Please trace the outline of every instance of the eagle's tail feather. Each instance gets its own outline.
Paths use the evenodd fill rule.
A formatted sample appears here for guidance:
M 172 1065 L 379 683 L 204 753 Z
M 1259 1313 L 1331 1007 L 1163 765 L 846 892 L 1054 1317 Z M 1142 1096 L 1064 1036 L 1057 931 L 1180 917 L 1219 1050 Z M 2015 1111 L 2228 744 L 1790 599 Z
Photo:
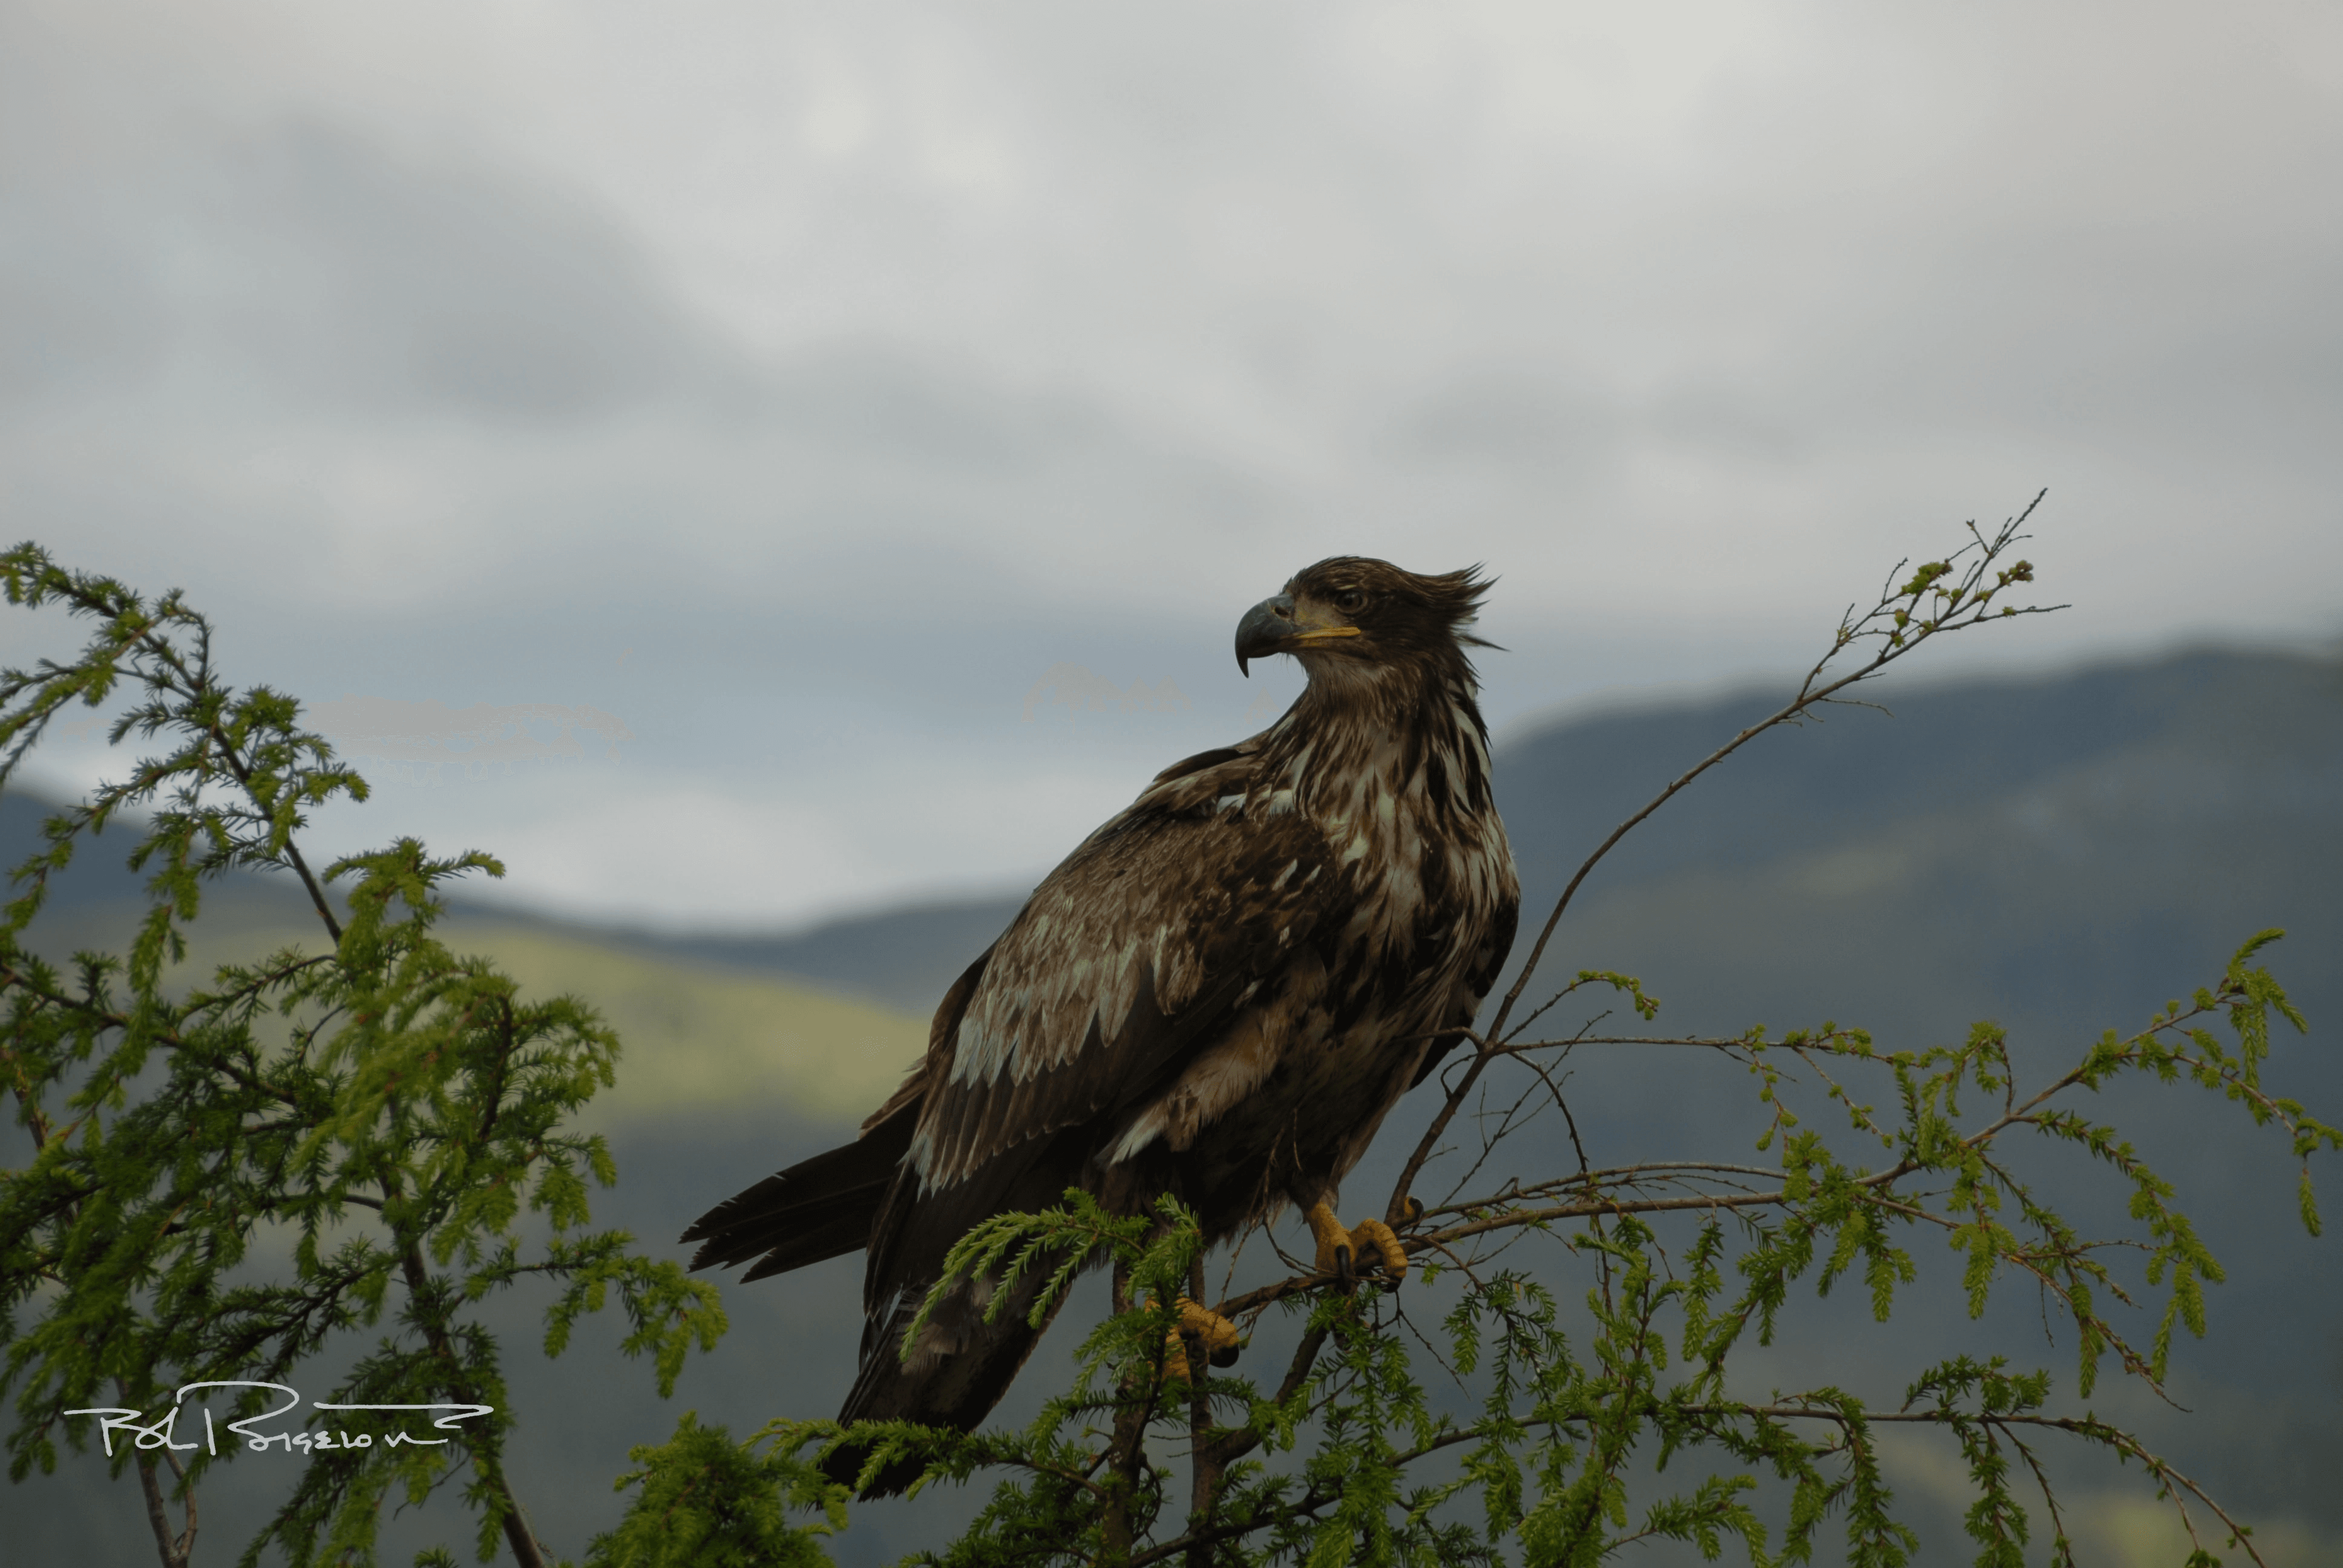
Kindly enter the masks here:
M 758 1261 L 743 1280 L 763 1278 L 863 1248 L 910 1138 L 915 1116 L 898 1116 L 880 1124 L 857 1141 L 812 1157 L 760 1181 L 707 1211 L 684 1232 L 681 1241 L 700 1242 L 689 1266 L 694 1270 Z
M 1057 1309 L 1055 1304 L 1038 1330 L 1030 1322 L 1031 1286 L 1026 1283 L 1008 1307 L 991 1319 L 966 1298 L 945 1302 L 921 1337 L 940 1342 L 937 1349 L 913 1357 L 907 1367 L 900 1354 L 901 1339 L 922 1303 L 925 1292 L 904 1292 L 892 1311 L 874 1318 L 883 1331 L 867 1334 L 858 1375 L 840 1413 L 840 1423 L 898 1419 L 972 1432 L 994 1408 L 1035 1347 Z M 865 1500 L 900 1493 L 923 1473 L 921 1462 L 899 1460 L 884 1467 L 861 1494 Z M 849 1447 L 830 1456 L 821 1466 L 831 1481 L 852 1486 L 870 1455 L 867 1447 Z

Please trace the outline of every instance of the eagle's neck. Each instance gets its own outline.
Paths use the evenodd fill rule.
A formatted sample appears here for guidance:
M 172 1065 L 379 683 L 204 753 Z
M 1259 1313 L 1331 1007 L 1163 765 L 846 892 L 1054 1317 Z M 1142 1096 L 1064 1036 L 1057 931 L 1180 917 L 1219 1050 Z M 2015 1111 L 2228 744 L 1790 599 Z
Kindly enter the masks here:
M 1493 813 L 1487 736 L 1471 667 L 1459 652 L 1450 658 L 1361 667 L 1349 660 L 1324 673 L 1316 670 L 1301 698 L 1269 733 L 1259 771 L 1312 819 L 1331 827 L 1346 823 L 1373 838 L 1407 838 L 1426 821 Z

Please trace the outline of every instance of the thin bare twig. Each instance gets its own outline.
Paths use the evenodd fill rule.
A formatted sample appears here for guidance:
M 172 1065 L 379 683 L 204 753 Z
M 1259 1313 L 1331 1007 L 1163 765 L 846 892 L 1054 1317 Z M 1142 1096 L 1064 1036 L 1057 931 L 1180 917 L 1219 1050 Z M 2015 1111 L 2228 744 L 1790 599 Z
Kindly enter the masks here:
M 1678 778 L 1614 829 L 1579 867 L 1554 904 L 1512 987 L 1507 990 L 1486 1033 L 1487 1040 L 1503 1040 L 1510 1016 L 1535 973 L 1564 913 L 1588 875 L 1623 838 L 1703 774 L 1766 730 L 1798 719 L 1939 635 L 1972 627 L 1985 620 L 1992 598 L 2013 582 L 2031 581 L 2031 567 L 2023 560 L 1999 573 L 1991 588 L 1984 584 L 2003 552 L 2025 537 L 2022 530 L 2046 494 L 2045 489 L 1988 539 L 1971 523 L 1971 543 L 1913 578 L 1901 590 L 1894 586 L 1903 564 L 1891 573 L 1873 608 L 1859 618 L 1849 608 L 1829 648 L 1810 668 L 1793 699 L 1771 716 L 1745 729 Z M 1415 1177 L 1431 1155 L 1456 1109 L 1484 1067 L 1491 1052 L 1485 1042 L 1403 1167 L 1386 1210 L 1393 1220 L 1403 1214 Z M 1880 645 L 1872 657 L 1849 673 L 1825 680 L 1825 668 L 1855 642 L 1875 638 Z M 2004 607 L 1998 616 L 2044 613 L 2065 606 Z M 1953 563 L 1975 554 L 1957 582 L 1944 586 Z M 1934 598 L 1934 615 L 1918 614 L 1923 598 Z

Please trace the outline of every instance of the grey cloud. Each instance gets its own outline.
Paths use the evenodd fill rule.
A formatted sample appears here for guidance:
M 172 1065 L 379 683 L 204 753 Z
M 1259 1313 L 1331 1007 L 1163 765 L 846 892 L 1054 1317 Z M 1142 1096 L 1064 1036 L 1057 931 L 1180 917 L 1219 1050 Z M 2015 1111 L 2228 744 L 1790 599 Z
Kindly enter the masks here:
M 1614 403 L 1588 388 L 1568 385 L 1551 374 L 1513 367 L 1493 367 L 1460 377 L 1399 410 L 1387 424 L 1383 447 L 1393 458 L 1444 464 L 1497 463 L 1534 467 L 1577 467 L 1601 460 L 1616 437 L 1621 413 Z
M 340 700 L 310 703 L 305 713 L 308 723 L 337 742 L 346 756 L 412 763 L 479 765 L 555 759 L 616 759 L 620 745 L 637 739 L 621 719 L 594 708 L 540 703 L 494 706 L 481 702 L 459 711 L 436 701 L 410 701 L 347 693 Z M 581 732 L 596 737 L 604 749 L 590 755 L 578 737 Z
M 565 418 L 603 412 L 664 389 L 702 349 L 666 305 L 642 259 L 617 231 L 518 181 L 497 180 L 473 170 L 407 167 L 353 135 L 317 124 L 293 124 L 226 159 L 216 215 L 227 256 L 256 288 L 236 302 L 237 337 L 290 384 L 368 401 L 437 406 L 493 417 Z
M 2332 433 L 2343 421 L 2343 234 L 2151 246 L 2138 234 L 2034 213 L 1976 235 L 1881 236 L 1835 286 L 1788 285 L 1803 258 L 1774 236 L 1718 233 L 1724 261 L 1683 272 L 1664 299 L 1605 295 L 1604 307 L 1656 346 L 1652 365 L 1502 358 L 1452 368 L 1433 388 L 1393 398 L 1372 454 L 1393 481 L 1478 470 L 1486 482 L 1580 494 L 1604 492 L 1636 444 L 1783 471 L 1832 453 L 1924 445 L 2016 443 L 2042 455 L 2039 482 L 2110 466 L 2146 477 L 2181 464 L 2229 473 L 2240 497 L 2293 483 L 2330 484 L 2337 473 Z M 1674 348 L 1669 338 L 1699 334 L 1715 340 L 1693 352 Z M 1671 310 L 1694 325 L 1672 330 Z
M 723 369 L 729 359 L 679 317 L 637 249 L 613 226 L 526 182 L 476 169 L 406 162 L 346 128 L 300 119 L 236 138 L 196 136 L 136 171 L 134 183 L 80 189 L 58 169 L 18 174 L 0 194 L 0 383 L 18 402 L 139 383 L 171 365 L 265 402 L 338 405 L 354 415 L 435 408 L 491 419 L 565 420 L 607 413 Z
M 118 386 L 153 373 L 167 354 L 175 321 L 157 274 L 157 250 L 150 225 L 136 204 L 109 200 L 90 192 L 71 193 L 27 180 L 0 178 L 0 407 Z
M 1037 705 L 1065 706 L 1070 720 L 1085 712 L 1169 712 L 1193 709 L 1193 701 L 1168 677 L 1153 687 L 1142 678 L 1126 690 L 1080 665 L 1060 661 L 1043 671 L 1025 695 L 1021 718 L 1026 723 L 1035 721 Z
M 1278 498 L 1260 479 L 1064 388 L 1009 387 L 987 364 L 864 334 L 758 360 L 691 318 L 624 233 L 558 193 L 486 166 L 399 155 L 350 127 L 293 118 L 246 134 L 208 126 L 169 146 L 146 146 L 101 187 L 76 183 L 70 155 L 6 171 L 0 196 L 0 403 L 22 431 L 77 403 L 96 412 L 118 456 L 104 467 L 36 438 L 8 451 L 21 526 L 50 538 L 95 528 L 133 538 L 166 515 L 182 529 L 299 538 L 298 559 L 349 523 L 333 471 L 353 460 L 413 480 L 441 517 L 412 516 L 421 542 L 405 570 L 450 604 L 504 592 L 479 556 L 529 558 L 529 575 L 565 592 L 626 597 L 708 571 L 711 546 L 730 557 L 709 590 L 720 598 L 761 591 L 784 550 L 795 579 L 833 578 L 910 537 L 954 530 L 969 540 L 963 567 L 901 578 L 898 600 L 966 593 L 974 568 L 1000 595 L 1011 538 L 1072 528 L 1206 539 L 1271 515 Z M 257 490 L 241 466 L 256 450 L 282 477 Z M 649 548 L 649 532 L 671 528 L 698 538 Z M 919 558 L 934 569 L 957 553 L 938 542 Z
M 1281 500 L 1269 480 L 1204 452 L 1183 448 L 1079 394 L 1008 388 L 977 369 L 870 341 L 817 348 L 768 367 L 745 391 L 727 423 L 757 443 L 764 506 L 784 518 L 812 524 L 923 528 L 959 521 L 973 541 L 993 546 L 1021 537 L 1038 542 L 1070 526 L 1115 533 L 1183 530 L 1192 544 L 1272 518 Z

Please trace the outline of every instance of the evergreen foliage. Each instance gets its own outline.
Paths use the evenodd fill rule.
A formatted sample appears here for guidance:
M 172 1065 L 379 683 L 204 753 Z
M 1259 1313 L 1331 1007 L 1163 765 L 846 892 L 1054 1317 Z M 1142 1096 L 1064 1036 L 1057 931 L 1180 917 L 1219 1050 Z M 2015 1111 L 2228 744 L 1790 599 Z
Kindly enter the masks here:
M 2318 1232 L 2308 1160 L 2343 1134 L 2263 1085 L 2273 1017 L 2303 1027 L 2253 937 L 2205 987 L 2045 1070 L 1987 1021 L 1956 1045 L 1896 1050 L 1841 1024 L 1714 1038 L 1610 1032 L 1599 1010 L 1566 1032 L 1537 1025 L 1604 990 L 1647 1025 L 1661 1006 L 1633 976 L 1587 969 L 1514 1020 L 1565 906 L 1602 854 L 1675 793 L 1764 729 L 1800 721 L 1935 637 L 2033 610 L 2002 601 L 2033 572 L 2011 554 L 2027 513 L 1943 558 L 1891 573 L 1871 609 L 1849 614 L 1791 702 L 1719 749 L 1618 828 L 1572 879 L 1493 1020 L 1447 1067 L 1433 1122 L 1407 1159 L 1385 1211 L 1416 1266 L 1405 1285 L 1289 1271 L 1214 1303 L 1252 1335 L 1244 1372 L 1211 1368 L 1181 1309 L 1207 1298 L 1200 1228 L 1176 1201 L 1121 1216 L 1071 1191 L 1060 1209 L 989 1220 L 957 1246 L 930 1307 L 958 1281 L 1038 1279 L 1037 1322 L 1087 1269 L 1111 1268 L 1115 1310 L 1081 1344 L 1074 1381 L 1022 1429 L 960 1433 L 895 1422 L 778 1420 L 742 1442 L 686 1413 L 669 1442 L 634 1449 L 625 1520 L 589 1547 L 593 1568 L 820 1563 L 849 1506 L 819 1462 L 852 1453 L 867 1477 L 904 1458 L 926 1466 L 919 1489 L 989 1479 L 990 1501 L 938 1564 L 1593 1563 L 1659 1538 L 1761 1565 L 1827 1560 L 1904 1568 L 1919 1544 L 1885 1474 L 1878 1433 L 1897 1425 L 1934 1432 L 1957 1453 L 1974 1495 L 1965 1521 L 1980 1568 L 2076 1561 L 2044 1451 L 2061 1439 L 2140 1467 L 2196 1542 L 2191 1568 L 2255 1551 L 2248 1529 L 2127 1431 L 2060 1400 L 2055 1372 L 1956 1355 L 1916 1369 L 1901 1390 L 1752 1388 L 1748 1355 L 1817 1296 L 1849 1288 L 1884 1322 L 1916 1287 L 1928 1240 L 1956 1253 L 1966 1312 L 2028 1284 L 2073 1332 L 2073 1398 L 2089 1401 L 2107 1367 L 2161 1394 L 2177 1326 L 2200 1336 L 2221 1264 L 2160 1177 L 2092 1097 L 2132 1080 L 2235 1105 L 2239 1133 L 2285 1138 L 2299 1165 L 2302 1223 Z M 497 1404 L 450 1449 L 322 1448 L 246 1559 L 373 1561 L 373 1516 L 388 1493 L 419 1499 L 465 1469 L 481 1552 L 541 1553 L 499 1465 L 509 1432 L 495 1342 L 466 1309 L 532 1274 L 555 1281 L 546 1349 L 616 1290 L 663 1390 L 723 1324 L 714 1291 L 588 1227 L 588 1184 L 613 1179 L 607 1150 L 564 1123 L 610 1077 L 618 1042 L 574 998 L 535 1002 L 432 937 L 439 883 L 489 859 L 433 859 L 410 840 L 311 875 L 294 841 L 307 810 L 364 789 L 277 693 L 221 687 L 200 616 L 57 568 L 30 545 L 0 558 L 12 601 L 63 604 L 101 624 L 81 660 L 0 679 L 0 746 L 11 769 L 56 710 L 136 681 L 146 699 L 114 728 L 174 747 L 55 822 L 0 930 L 8 1079 L 36 1155 L 0 1185 L 0 1246 L 15 1475 L 53 1464 L 64 1412 L 108 1398 L 154 1412 L 186 1381 L 281 1378 L 337 1337 L 387 1328 L 333 1401 Z M 1704 1159 L 1593 1165 L 1563 1090 L 1572 1053 L 1618 1048 L 1746 1073 L 1761 1163 Z M 133 861 L 150 871 L 151 910 L 126 960 L 84 953 L 63 973 L 22 946 L 49 876 L 123 808 L 157 806 Z M 329 939 L 171 995 L 163 980 L 208 875 L 247 865 L 297 878 Z M 113 1463 L 138 1466 L 166 1565 L 186 1562 L 203 1454 L 174 1478 L 188 1529 L 174 1536 L 151 1453 L 123 1444 Z M 2069 1217 L 2116 1194 L 2127 1221 L 2100 1235 Z M 2157 1325 L 2143 1343 L 2120 1312 L 2147 1303 Z M 1462 1166 L 1435 1202 L 1414 1190 Z M 2064 1153 L 2055 1196 L 2037 1175 Z
M 630 1319 L 627 1353 L 649 1357 L 664 1391 L 693 1346 L 711 1347 L 725 1325 L 716 1290 L 590 1226 L 589 1185 L 616 1180 L 608 1149 L 564 1124 L 611 1076 L 619 1041 L 575 998 L 527 1001 L 490 965 L 451 953 L 433 934 L 442 883 L 466 871 L 502 872 L 486 854 L 435 859 L 412 839 L 312 872 L 295 840 L 307 813 L 337 795 L 364 799 L 366 785 L 299 723 L 295 701 L 265 687 L 233 692 L 213 668 L 210 626 L 174 593 L 150 604 L 117 582 L 64 570 L 29 544 L 0 558 L 0 582 L 17 605 L 58 604 L 99 624 L 79 660 L 0 676 L 0 758 L 11 770 L 55 715 L 75 700 L 96 708 L 126 685 L 139 698 L 112 728 L 166 748 L 47 825 L 47 847 L 22 868 L 0 933 L 7 1083 L 35 1154 L 0 1181 L 0 1300 L 16 1420 L 8 1438 L 12 1478 L 55 1466 L 58 1432 L 83 1449 L 96 1423 L 61 1415 L 78 1407 L 166 1414 L 185 1384 L 213 1381 L 287 1382 L 311 1357 L 354 1334 L 377 1337 L 326 1402 L 494 1406 L 447 1443 L 319 1447 L 244 1563 L 273 1546 L 289 1562 L 369 1561 L 384 1499 L 416 1501 L 459 1478 L 486 1556 L 501 1538 L 523 1563 L 545 1561 L 500 1462 L 512 1426 L 495 1339 L 474 1320 L 474 1304 L 531 1276 L 556 1282 L 544 1346 L 558 1355 L 577 1319 L 617 1298 Z M 125 810 L 154 807 L 130 863 L 148 874 L 148 911 L 126 959 L 85 951 L 62 970 L 24 946 L 51 875 Z M 232 869 L 273 869 L 298 879 L 318 916 L 323 940 L 223 969 L 180 995 L 165 984 L 209 879 Z M 186 1560 L 196 1524 L 193 1489 L 216 1456 L 109 1440 L 115 1471 L 136 1464 L 166 1563 Z M 169 1463 L 186 1527 L 166 1529 L 156 1452 Z M 247 1388 L 233 1416 L 257 1416 L 277 1396 Z M 308 1429 L 361 1434 L 363 1423 L 309 1415 Z

